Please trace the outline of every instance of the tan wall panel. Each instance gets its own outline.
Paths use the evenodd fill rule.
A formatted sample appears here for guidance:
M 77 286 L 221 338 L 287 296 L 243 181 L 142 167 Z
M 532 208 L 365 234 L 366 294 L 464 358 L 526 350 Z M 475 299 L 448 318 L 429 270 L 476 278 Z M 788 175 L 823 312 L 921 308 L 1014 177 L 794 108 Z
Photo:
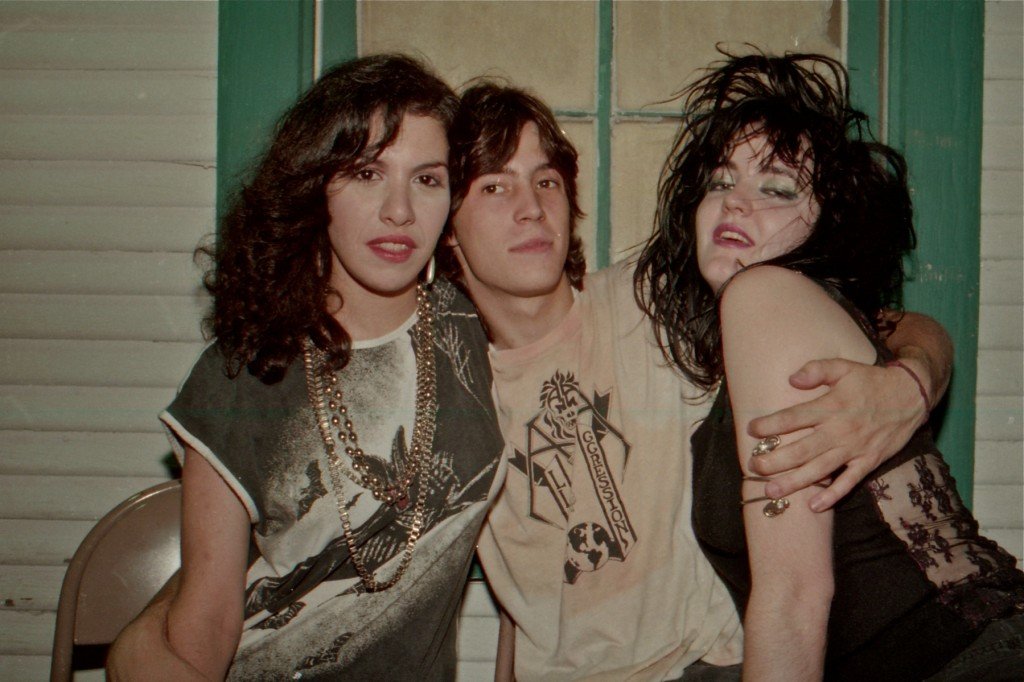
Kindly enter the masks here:
M 670 149 L 676 128 L 675 123 L 622 123 L 614 127 L 612 145 L 612 184 L 615 189 L 612 200 L 612 261 L 619 260 L 648 238 L 651 234 L 657 199 L 657 183 L 661 168 Z
M 142 386 L 176 388 L 198 356 L 204 344 L 197 342 L 105 341 L 37 339 L 0 339 L 0 358 L 17 358 L 17 362 L 7 361 L 0 362 L 0 384 L 23 385 L 124 386 Z
M 578 222 L 577 233 L 583 241 L 584 251 L 588 265 L 588 269 L 593 270 L 596 262 L 596 198 L 594 189 L 596 185 L 596 153 L 594 124 L 586 121 L 570 120 L 560 120 L 560 125 L 579 153 L 578 198 L 581 209 L 586 215 Z
M 738 51 L 749 50 L 742 45 L 748 42 L 769 52 L 795 51 L 820 52 L 836 57 L 840 56 L 838 11 L 829 0 L 797 1 L 776 0 L 764 1 L 737 0 L 726 2 L 615 2 L 617 107 L 633 111 L 665 99 L 692 80 L 697 70 L 722 57 L 714 50 L 717 43 Z M 650 110 L 673 110 L 672 105 L 659 105 Z
M 360 3 L 361 52 L 368 53 L 397 50 L 424 55 L 455 87 L 481 74 L 501 76 L 533 89 L 550 104 L 558 108 L 594 109 L 596 12 L 598 3 L 569 1 L 539 2 L 528 1 L 516 2 L 414 2 L 367 0 Z
M 0 244 L 9 249 L 44 250 L 50 249 L 81 250 L 157 251 L 191 253 L 201 240 L 212 235 L 214 228 L 213 207 L 205 207 L 25 206 L 0 206 Z
M 138 433 L 128 432 L 66 432 L 0 430 L 0 474 L 11 475 L 15 474 L 101 476 L 170 477 L 170 449 L 166 436 L 161 432 Z
M 8 294 L 0 294 L 0 338 L 110 339 L 168 341 L 196 341 L 201 339 L 199 320 L 207 306 L 206 298 L 186 296 L 107 296 Z
M 0 118 L 0 158 L 19 160 L 114 160 L 147 161 L 157 159 L 168 161 L 198 162 L 214 167 L 215 127 L 209 116 L 141 117 L 110 116 L 96 117 L 53 116 L 7 116 Z

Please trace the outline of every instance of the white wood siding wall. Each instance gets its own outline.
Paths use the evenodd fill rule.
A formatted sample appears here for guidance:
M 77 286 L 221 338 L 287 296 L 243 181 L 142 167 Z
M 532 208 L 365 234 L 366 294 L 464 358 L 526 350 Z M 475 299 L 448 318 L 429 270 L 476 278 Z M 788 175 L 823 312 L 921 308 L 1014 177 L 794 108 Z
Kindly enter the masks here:
M 210 2 L 4 2 L 0 2 L 0 437 L 0 680 L 43 680 L 48 676 L 54 613 L 66 562 L 95 520 L 130 494 L 167 478 L 167 445 L 155 419 L 201 347 L 198 321 L 203 307 L 190 254 L 201 237 L 214 229 L 217 4 Z
M 1022 131 L 1024 48 L 1024 4 L 1017 0 L 985 2 L 984 94 L 981 205 L 981 273 L 974 509 L 983 530 L 1020 559 L 1024 558 L 1024 377 L 1024 274 L 1024 187 Z

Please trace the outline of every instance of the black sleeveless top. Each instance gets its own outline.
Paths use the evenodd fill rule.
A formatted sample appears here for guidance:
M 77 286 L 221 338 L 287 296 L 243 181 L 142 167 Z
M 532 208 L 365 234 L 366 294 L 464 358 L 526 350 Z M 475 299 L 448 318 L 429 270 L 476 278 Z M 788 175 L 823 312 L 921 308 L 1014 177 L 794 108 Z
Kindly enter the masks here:
M 875 470 L 835 507 L 833 540 L 834 592 L 828 626 L 825 678 L 832 680 L 918 680 L 935 673 L 973 641 L 988 622 L 1024 612 L 1024 574 L 1015 568 L 1014 557 L 978 533 L 978 524 L 962 503 L 948 468 L 938 452 L 927 427 L 921 427 L 899 453 Z M 700 546 L 727 586 L 742 616 L 751 590 L 749 564 L 740 499 L 742 474 L 738 461 L 733 419 L 727 387 L 724 381 L 708 417 L 692 436 L 695 532 Z M 879 364 L 892 357 L 855 308 L 826 287 L 832 297 L 849 312 L 876 346 Z

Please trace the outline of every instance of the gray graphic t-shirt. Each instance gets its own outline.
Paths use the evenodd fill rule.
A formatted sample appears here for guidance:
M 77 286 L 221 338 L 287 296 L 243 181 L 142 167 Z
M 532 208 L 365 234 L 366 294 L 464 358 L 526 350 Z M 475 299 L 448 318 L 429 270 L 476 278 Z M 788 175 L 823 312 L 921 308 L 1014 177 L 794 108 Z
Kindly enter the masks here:
M 338 506 L 314 412 L 309 403 L 302 360 L 298 357 L 280 382 L 268 386 L 245 372 L 231 380 L 224 374 L 224 359 L 214 344 L 204 351 L 172 405 L 161 415 L 180 457 L 188 444 L 209 461 L 243 502 L 253 524 L 251 562 L 246 581 L 245 625 L 229 679 L 453 679 L 455 665 L 454 624 L 477 533 L 496 485 L 502 441 L 494 417 L 484 336 L 471 305 L 449 284 L 437 281 L 432 295 L 436 313 L 434 355 L 437 371 L 438 414 L 432 456 L 419 484 L 427 486 L 427 509 L 422 535 L 407 571 L 396 586 L 380 592 L 366 593 L 355 571 L 341 528 Z M 414 415 L 416 373 L 412 332 L 415 318 L 385 337 L 354 345 L 351 362 L 339 373 L 339 384 L 361 446 L 375 471 L 392 477 L 409 452 Z M 344 477 L 340 499 L 347 509 L 364 564 L 383 581 L 392 575 L 401 559 L 413 520 L 414 504 L 388 506 L 375 501 L 371 493 Z M 415 483 L 409 498 L 415 500 L 419 490 Z

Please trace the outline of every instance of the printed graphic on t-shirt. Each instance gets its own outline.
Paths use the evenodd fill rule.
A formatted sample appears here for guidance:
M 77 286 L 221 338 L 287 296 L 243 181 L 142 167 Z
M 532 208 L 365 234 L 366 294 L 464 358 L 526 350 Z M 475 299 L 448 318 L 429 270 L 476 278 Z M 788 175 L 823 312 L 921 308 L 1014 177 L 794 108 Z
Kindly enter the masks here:
M 582 572 L 597 571 L 610 560 L 624 561 L 637 538 L 619 489 L 630 453 L 630 446 L 619 430 L 607 421 L 612 392 L 602 393 L 595 391 L 592 398 L 586 398 L 573 374 L 556 371 L 541 387 L 540 411 L 526 423 L 526 452 L 514 448 L 510 465 L 526 476 L 530 488 L 528 516 L 541 522 L 566 530 L 565 582 L 574 583 Z

